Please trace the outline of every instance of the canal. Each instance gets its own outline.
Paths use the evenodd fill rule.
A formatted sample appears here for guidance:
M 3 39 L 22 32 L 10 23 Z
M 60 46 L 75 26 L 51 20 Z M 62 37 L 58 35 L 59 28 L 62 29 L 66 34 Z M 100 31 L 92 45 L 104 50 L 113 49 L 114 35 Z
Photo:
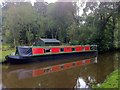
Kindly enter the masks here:
M 45 62 L 31 63 L 27 64 L 15 65 L 6 64 L 2 65 L 2 87 L 5 88 L 90 88 L 93 84 L 98 85 L 100 84 L 106 79 L 107 75 L 108 75 L 117 68 L 118 68 L 118 59 L 120 55 L 120 52 L 107 52 L 109 53 L 99 54 L 97 57 L 93 56 L 76 58 L 69 60 L 64 60 L 52 61 L 52 60 Z M 63 65 L 67 63 L 75 63 L 78 62 L 83 62 L 79 65 L 75 65 L 70 67 L 64 68 L 60 70 L 53 72 L 55 71 L 51 71 L 51 69 L 47 69 L 49 70 L 44 72 L 46 73 L 41 74 L 38 70 L 40 70 L 46 68 L 51 68 L 52 66 L 59 65 Z M 37 73 L 34 72 L 36 71 Z

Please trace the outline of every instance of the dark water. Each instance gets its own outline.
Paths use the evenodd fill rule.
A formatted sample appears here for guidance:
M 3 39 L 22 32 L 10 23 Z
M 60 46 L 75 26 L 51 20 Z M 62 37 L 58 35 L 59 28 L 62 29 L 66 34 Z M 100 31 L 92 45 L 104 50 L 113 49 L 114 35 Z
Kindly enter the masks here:
M 98 55 L 98 57 L 92 57 L 94 56 L 88 57 L 82 57 L 75 59 L 68 60 L 50 61 L 38 63 L 25 64 L 19 65 L 2 65 L 2 87 L 5 88 L 77 88 L 87 88 L 92 86 L 90 85 L 96 84 L 98 85 L 104 81 L 107 76 L 108 75 L 117 68 L 118 68 L 118 56 L 120 56 L 120 52 L 108 52 L 110 53 L 106 53 Z M 38 70 L 42 68 L 50 67 L 54 65 L 61 65 L 67 63 L 76 62 L 78 61 L 82 61 L 82 64 L 79 66 L 75 66 L 71 68 L 71 67 L 67 69 L 63 69 L 59 71 L 54 72 L 50 72 L 50 71 L 44 74 L 40 74 L 36 76 L 33 76 L 33 72 L 34 70 Z M 87 60 L 89 60 L 91 61 L 87 63 L 83 63 Z

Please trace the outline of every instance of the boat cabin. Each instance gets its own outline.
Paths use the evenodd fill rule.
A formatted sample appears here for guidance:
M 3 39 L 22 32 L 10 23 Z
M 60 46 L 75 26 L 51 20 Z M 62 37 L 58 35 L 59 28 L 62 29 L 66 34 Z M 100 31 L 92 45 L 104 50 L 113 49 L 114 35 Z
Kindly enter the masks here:
M 51 39 L 41 38 L 39 39 L 35 42 L 34 42 L 33 46 L 60 46 L 60 41 L 56 39 Z

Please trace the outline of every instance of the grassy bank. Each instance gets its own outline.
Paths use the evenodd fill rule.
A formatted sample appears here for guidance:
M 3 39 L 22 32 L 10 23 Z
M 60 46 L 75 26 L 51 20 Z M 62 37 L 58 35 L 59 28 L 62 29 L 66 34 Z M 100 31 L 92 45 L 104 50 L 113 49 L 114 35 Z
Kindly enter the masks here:
M 5 56 L 11 54 L 13 52 L 15 52 L 15 49 L 11 49 L 7 50 L 0 50 L 0 62 L 4 61 L 5 60 Z
M 120 72 L 120 70 L 116 70 L 109 75 L 108 76 L 104 82 L 99 86 L 93 86 L 93 88 L 118 88 L 118 83 L 120 75 L 119 77 L 118 74 L 119 76 L 118 72 Z

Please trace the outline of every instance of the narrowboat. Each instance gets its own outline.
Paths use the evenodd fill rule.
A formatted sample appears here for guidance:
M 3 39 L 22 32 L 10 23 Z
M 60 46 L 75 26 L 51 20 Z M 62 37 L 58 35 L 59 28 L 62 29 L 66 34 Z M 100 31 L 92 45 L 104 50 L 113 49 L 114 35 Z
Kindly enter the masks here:
M 42 47 L 38 46 L 20 46 L 16 47 L 16 50 L 15 55 L 8 55 L 4 58 L 6 58 L 6 62 L 14 64 L 25 63 L 40 61 L 50 60 L 54 60 L 52 61 L 59 59 L 67 59 L 67 60 L 71 58 L 83 56 L 90 56 L 92 55 L 96 56 L 97 54 L 97 46 L 95 45 L 74 45 L 72 46 L 42 46 L 44 47 L 40 46 Z
M 85 55 L 89 56 L 94 55 L 98 54 L 97 53 L 97 46 L 95 45 L 87 45 L 83 46 L 79 45 L 69 46 L 63 46 L 60 41 L 56 39 L 42 38 L 38 38 L 33 44 L 33 46 L 18 46 L 16 47 L 16 51 L 14 55 L 8 55 L 5 57 L 6 59 L 5 63 L 6 62 L 14 64 L 26 63 L 39 61 L 54 60 L 63 59 L 67 59 L 67 60 L 76 57 L 74 58 L 79 57 L 80 57 L 80 55 L 84 56 Z

